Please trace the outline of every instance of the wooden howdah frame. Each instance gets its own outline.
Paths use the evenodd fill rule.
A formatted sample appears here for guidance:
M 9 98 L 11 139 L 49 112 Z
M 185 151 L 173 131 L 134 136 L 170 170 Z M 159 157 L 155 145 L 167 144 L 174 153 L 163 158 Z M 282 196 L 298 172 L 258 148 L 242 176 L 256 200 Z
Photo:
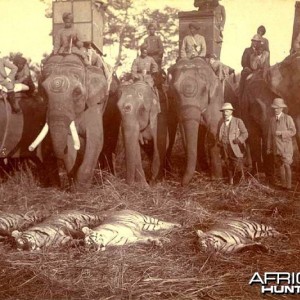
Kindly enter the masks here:
M 61 0 L 57 0 L 52 2 L 53 14 L 53 29 L 52 34 L 54 43 L 54 37 L 59 29 L 63 27 L 64 25 L 62 18 L 62 15 L 66 12 L 72 12 L 74 19 L 74 26 L 79 32 L 84 42 L 92 42 L 92 47 L 96 50 L 101 53 L 103 52 L 103 33 L 105 21 L 104 18 L 104 12 L 102 8 L 96 5 L 94 0 L 73 0 L 65 1 Z

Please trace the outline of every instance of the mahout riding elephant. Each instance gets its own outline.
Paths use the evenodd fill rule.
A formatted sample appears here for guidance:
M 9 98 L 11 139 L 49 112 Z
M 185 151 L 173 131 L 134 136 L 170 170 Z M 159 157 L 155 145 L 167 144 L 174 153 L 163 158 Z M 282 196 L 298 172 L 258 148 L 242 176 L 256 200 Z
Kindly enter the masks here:
M 144 147 L 151 143 L 152 149 L 151 176 L 150 182 L 152 182 L 158 179 L 162 174 L 165 160 L 167 141 L 167 121 L 165 113 L 166 109 L 166 103 L 158 101 L 157 95 L 150 85 L 142 81 L 137 82 L 124 86 L 120 90 L 120 96 L 118 104 L 122 119 L 122 130 L 125 148 L 126 172 L 126 180 L 127 184 L 131 184 L 136 181 L 146 185 L 147 183 L 144 170 L 143 170 L 140 146 Z
M 172 68 L 172 78 L 170 83 L 177 102 L 177 109 L 180 121 L 183 125 L 184 133 L 184 138 L 186 145 L 187 162 L 185 172 L 182 181 L 182 185 L 188 184 L 192 178 L 196 167 L 197 157 L 201 160 L 204 152 L 204 148 L 207 149 L 211 170 L 211 177 L 218 178 L 222 176 L 222 165 L 220 155 L 220 149 L 217 143 L 217 134 L 219 122 L 222 117 L 220 110 L 224 100 L 221 82 L 217 78 L 210 65 L 203 58 L 195 58 L 193 59 L 180 59 Z
M 46 119 L 46 103 L 35 97 L 26 95 L 25 93 L 18 92 L 16 95 L 16 100 L 18 101 L 22 111 L 21 113 L 15 114 L 11 113 L 11 106 L 4 97 L 0 101 L 0 161 L 1 167 L 7 171 L 10 171 L 10 167 L 15 166 L 15 162 L 30 160 L 34 163 L 42 184 L 45 186 L 59 186 L 59 179 L 57 162 L 54 156 L 51 142 L 49 134 L 46 136 L 43 142 L 33 151 L 29 151 L 29 147 L 43 127 Z
M 102 118 L 107 102 L 107 81 L 101 68 L 90 66 L 86 67 L 78 56 L 72 54 L 64 56 L 57 55 L 49 57 L 44 66 L 42 72 L 43 81 L 42 86 L 47 97 L 47 122 L 45 128 L 49 125 L 49 129 L 55 155 L 59 159 L 63 160 L 68 176 L 73 182 L 77 189 L 82 189 L 88 187 L 92 181 L 93 173 L 103 146 L 103 123 Z
M 298 148 L 300 152 L 300 51 L 295 53 L 287 57 L 281 62 L 274 65 L 269 68 L 266 76 L 266 80 L 269 87 L 272 91 L 278 95 L 283 98 L 288 107 L 288 112 L 292 117 L 295 123 L 296 129 L 297 130 L 296 137 Z

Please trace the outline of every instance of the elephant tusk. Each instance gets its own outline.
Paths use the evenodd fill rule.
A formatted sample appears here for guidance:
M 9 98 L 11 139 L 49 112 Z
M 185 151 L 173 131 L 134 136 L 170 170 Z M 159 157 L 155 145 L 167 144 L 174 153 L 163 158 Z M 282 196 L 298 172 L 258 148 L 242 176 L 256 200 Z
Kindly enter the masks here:
M 47 134 L 49 130 L 49 127 L 47 123 L 45 123 L 45 124 L 41 131 L 37 137 L 32 144 L 28 147 L 29 151 L 34 151 L 37 146 L 41 143 Z
M 72 137 L 74 144 L 74 148 L 75 150 L 79 150 L 80 148 L 80 142 L 76 127 L 74 121 L 72 121 L 70 125 L 70 129 Z

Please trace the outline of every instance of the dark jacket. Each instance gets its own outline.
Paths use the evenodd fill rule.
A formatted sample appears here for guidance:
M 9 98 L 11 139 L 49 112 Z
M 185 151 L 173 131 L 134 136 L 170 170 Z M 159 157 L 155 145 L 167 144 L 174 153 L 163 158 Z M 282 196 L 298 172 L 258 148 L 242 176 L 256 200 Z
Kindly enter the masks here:
M 250 59 L 251 55 L 255 52 L 254 51 L 253 47 L 250 47 L 245 49 L 243 54 L 242 57 L 241 63 L 243 68 L 246 68 L 247 67 L 251 69 Z

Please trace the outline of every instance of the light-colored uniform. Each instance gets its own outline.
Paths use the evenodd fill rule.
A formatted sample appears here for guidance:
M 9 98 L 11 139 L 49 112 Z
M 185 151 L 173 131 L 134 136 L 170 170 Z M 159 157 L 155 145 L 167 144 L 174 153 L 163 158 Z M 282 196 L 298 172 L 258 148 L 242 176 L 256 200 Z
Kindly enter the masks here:
M 147 56 L 143 58 L 139 55 L 133 62 L 131 70 L 132 75 L 134 79 L 136 79 L 141 80 L 146 82 L 152 87 L 154 86 L 154 82 L 152 77 L 151 74 L 154 73 L 158 72 L 158 66 L 154 59 L 152 57 L 148 56 Z
M 73 27 L 69 28 L 62 28 L 58 31 L 56 35 L 55 34 L 54 43 L 53 54 L 64 53 L 71 53 L 72 47 L 76 46 L 76 42 L 81 41 L 81 38 L 77 30 Z
M 14 84 L 15 76 L 18 70 L 17 65 L 16 67 L 13 63 L 6 59 L 2 58 L 0 58 L 0 85 L 4 86 L 8 91 L 8 92 L 12 92 L 14 89 Z M 5 68 L 9 68 L 10 70 L 9 74 L 8 75 L 5 69 Z M 8 77 L 11 81 L 11 82 L 7 80 Z
M 193 35 L 195 36 L 189 35 L 185 36 L 182 43 L 181 52 L 181 58 L 191 58 L 196 56 L 205 57 L 206 55 L 206 43 L 205 39 L 202 35 L 198 34 Z

